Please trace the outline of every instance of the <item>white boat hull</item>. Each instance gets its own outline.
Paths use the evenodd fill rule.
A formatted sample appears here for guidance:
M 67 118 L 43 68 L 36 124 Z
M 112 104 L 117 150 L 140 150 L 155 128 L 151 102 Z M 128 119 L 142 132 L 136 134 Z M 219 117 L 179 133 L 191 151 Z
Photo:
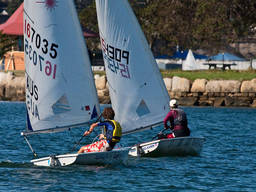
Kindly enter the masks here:
M 31 160 L 32 163 L 37 166 L 55 167 L 56 166 L 66 166 L 75 164 L 86 165 L 108 164 L 113 164 L 124 163 L 127 161 L 128 157 L 128 152 L 129 148 L 124 148 L 120 149 L 115 149 L 111 151 L 105 152 L 95 152 L 85 153 L 77 154 L 79 153 L 61 155 L 51 156 L 38 159 Z
M 148 157 L 153 157 L 168 156 L 181 155 L 179 156 L 192 155 L 199 155 L 202 149 L 203 143 L 205 139 L 201 137 L 181 137 L 177 138 L 167 139 L 156 140 L 149 142 L 139 144 L 132 147 L 129 151 L 129 155 L 132 156 L 139 157 L 137 156 Z

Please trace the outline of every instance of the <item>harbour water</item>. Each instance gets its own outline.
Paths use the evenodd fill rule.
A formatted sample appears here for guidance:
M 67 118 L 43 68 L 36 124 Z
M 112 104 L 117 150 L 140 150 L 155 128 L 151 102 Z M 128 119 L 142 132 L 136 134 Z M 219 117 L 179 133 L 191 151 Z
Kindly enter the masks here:
M 241 191 L 252 192 L 256 191 L 256 174 L 255 170 L 256 166 L 256 109 L 248 108 L 235 108 L 189 107 L 183 108 L 187 114 L 192 135 L 205 137 L 205 141 L 202 152 L 200 156 L 169 157 L 153 158 L 135 158 L 129 157 L 128 162 L 122 165 L 106 166 L 73 166 L 57 168 L 46 168 L 33 166 L 30 162 L 33 156 L 29 148 L 20 134 L 24 130 L 26 125 L 25 110 L 25 104 L 21 102 L 0 102 L 0 191 L 137 191 L 207 191 L 222 192 Z M 81 135 L 86 128 L 81 128 L 55 134 L 42 134 L 29 137 L 30 142 L 40 157 L 41 156 L 57 153 L 65 153 L 71 150 L 76 142 L 80 139 Z M 141 141 L 150 141 L 163 127 L 157 127 L 152 130 L 148 130 L 131 135 L 124 136 L 121 142 L 123 146 L 130 146 Z M 90 137 L 86 137 L 81 144 L 91 143 L 97 134 L 96 132 Z

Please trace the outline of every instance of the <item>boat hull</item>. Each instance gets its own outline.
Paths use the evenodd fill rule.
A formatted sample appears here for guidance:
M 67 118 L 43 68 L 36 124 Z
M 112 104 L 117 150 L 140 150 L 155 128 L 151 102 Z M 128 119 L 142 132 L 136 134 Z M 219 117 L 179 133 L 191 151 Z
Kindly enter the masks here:
M 109 164 L 117 164 L 124 163 L 127 161 L 129 148 L 123 148 L 121 149 L 115 149 L 111 151 L 103 152 L 95 152 L 85 153 L 77 154 L 79 153 L 72 154 L 68 154 L 52 156 L 31 160 L 32 163 L 37 166 L 53 167 L 60 166 L 66 166 L 75 164 L 82 165 L 91 165 L 104 164 L 102 165 Z
M 129 150 L 129 154 L 130 156 L 141 157 L 152 157 L 171 156 L 178 156 L 195 155 L 193 156 L 199 155 L 202 149 L 203 145 L 203 143 L 205 139 L 201 137 L 180 137 L 178 138 L 164 139 L 151 141 L 151 142 L 142 143 L 134 146 Z

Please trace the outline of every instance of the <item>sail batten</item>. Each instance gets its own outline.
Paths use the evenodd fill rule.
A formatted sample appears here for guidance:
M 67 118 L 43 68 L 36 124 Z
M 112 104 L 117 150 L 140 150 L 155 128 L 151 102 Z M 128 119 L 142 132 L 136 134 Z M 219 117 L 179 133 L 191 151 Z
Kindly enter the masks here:
M 107 77 L 110 89 L 109 88 L 112 106 L 115 112 L 115 118 L 121 125 L 125 134 L 154 124 L 163 120 L 164 116 L 168 113 L 169 107 L 168 103 L 170 98 L 165 86 L 156 62 L 145 37 L 133 12 L 127 0 L 118 1 L 116 0 L 96 0 L 96 5 L 100 39 Z
M 87 48 L 83 36 L 73 1 L 54 1 L 53 5 L 46 1 L 36 1 L 24 0 L 24 45 L 26 76 L 26 105 L 28 114 L 29 134 L 33 132 L 40 133 L 57 130 L 61 130 L 66 127 L 81 125 L 82 126 L 85 122 L 89 122 L 100 113 L 99 104 L 95 85 Z

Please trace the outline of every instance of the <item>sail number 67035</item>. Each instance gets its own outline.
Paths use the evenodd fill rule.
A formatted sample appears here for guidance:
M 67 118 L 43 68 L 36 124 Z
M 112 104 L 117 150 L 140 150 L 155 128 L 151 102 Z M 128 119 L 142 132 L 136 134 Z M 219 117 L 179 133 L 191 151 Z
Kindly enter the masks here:
M 40 34 L 36 32 L 36 30 L 31 26 L 29 22 L 25 19 L 24 24 L 25 24 L 24 29 L 24 35 L 25 35 L 29 38 L 31 43 L 34 43 L 37 49 L 40 50 L 41 47 L 41 51 L 45 54 L 48 54 L 49 52 L 49 56 L 53 59 L 55 59 L 57 57 L 58 53 L 58 44 L 52 43 L 48 43 L 50 42 L 46 39 L 44 38 L 43 40 Z

